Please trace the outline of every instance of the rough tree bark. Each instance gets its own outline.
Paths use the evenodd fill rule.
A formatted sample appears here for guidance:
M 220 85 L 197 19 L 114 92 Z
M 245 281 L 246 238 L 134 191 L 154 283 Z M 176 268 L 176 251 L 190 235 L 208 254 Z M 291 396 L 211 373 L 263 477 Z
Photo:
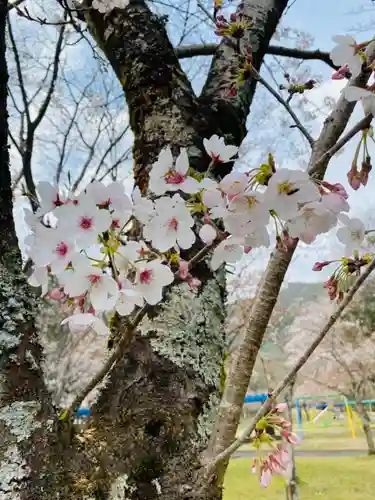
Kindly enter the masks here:
M 224 338 L 223 324 L 224 306 L 224 272 L 212 274 L 205 262 L 195 270 L 203 284 L 198 294 L 194 294 L 184 285 L 176 286 L 163 306 L 156 309 L 140 326 L 126 353 L 110 374 L 93 410 L 92 419 L 81 433 L 72 436 L 69 428 L 55 421 L 39 370 L 40 349 L 35 339 L 28 345 L 30 334 L 35 335 L 32 320 L 34 300 L 19 272 L 19 257 L 12 219 L 9 170 L 2 168 L 2 214 L 0 230 L 16 259 L 16 264 L 7 264 L 2 281 L 12 287 L 10 296 L 19 302 L 24 294 L 25 310 L 31 313 L 12 327 L 18 344 L 8 352 L 9 370 L 3 373 L 8 386 L 14 376 L 14 391 L 23 409 L 31 395 L 36 402 L 27 415 L 33 423 L 26 437 L 20 460 L 30 456 L 30 472 L 24 486 L 13 476 L 21 496 L 3 498 L 85 500 L 103 499 L 122 500 L 184 500 L 192 497 L 213 500 L 221 499 L 221 481 L 199 494 L 196 471 L 201 467 L 199 456 L 210 432 L 210 424 L 219 396 L 220 373 L 223 362 Z M 228 70 L 236 64 L 234 54 L 222 44 L 214 60 L 202 98 L 196 98 L 167 37 L 163 20 L 151 13 L 144 1 L 134 0 L 125 11 L 116 9 L 106 16 L 92 10 L 84 10 L 89 29 L 110 62 L 124 89 L 134 138 L 134 179 L 143 192 L 147 189 L 148 167 L 165 145 L 170 145 L 175 153 L 187 146 L 192 166 L 204 171 L 209 164 L 202 154 L 202 139 L 215 133 L 225 137 L 230 143 L 239 145 L 246 133 L 245 124 L 256 82 L 248 84 L 233 101 L 221 95 Z M 247 1 L 245 5 L 250 14 L 256 14 L 256 21 L 246 34 L 246 40 L 253 45 L 255 65 L 259 70 L 265 51 L 288 0 Z M 4 318 L 13 318 L 13 306 L 1 295 L 1 307 L 6 307 Z M 23 352 L 15 367 L 11 355 L 20 344 Z M 4 29 L 6 5 L 1 1 L 2 25 Z M 6 94 L 6 73 L 3 68 L 3 102 Z M 1 447 L 4 458 L 13 461 L 13 455 Z M 28 367 L 27 351 L 32 353 L 33 366 Z M 5 420 L 5 431 L 13 429 L 9 419 Z M 5 406 L 14 399 L 2 399 Z M 6 127 L 2 137 L 6 142 Z M 39 437 L 34 446 L 34 435 Z
M 375 445 L 372 431 L 371 426 L 371 421 L 367 411 L 364 404 L 362 403 L 361 399 L 356 399 L 356 405 L 357 411 L 360 417 L 367 444 L 368 450 L 368 455 L 375 455 Z

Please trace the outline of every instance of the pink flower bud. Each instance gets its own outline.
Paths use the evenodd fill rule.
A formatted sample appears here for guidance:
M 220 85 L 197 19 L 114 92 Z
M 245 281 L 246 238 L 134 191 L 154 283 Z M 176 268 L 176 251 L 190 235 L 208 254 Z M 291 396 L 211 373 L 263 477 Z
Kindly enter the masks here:
M 191 290 L 193 291 L 197 291 L 201 285 L 202 284 L 200 280 L 197 278 L 190 275 L 189 275 L 187 279 L 188 284 Z
M 279 413 L 283 413 L 283 412 L 287 411 L 288 407 L 287 403 L 280 403 L 276 405 L 274 409 L 275 409 L 275 411 Z
M 336 298 L 337 294 L 338 283 L 337 279 L 333 276 L 332 276 L 325 282 L 324 283 L 324 288 L 327 288 L 328 295 L 330 299 L 330 300 L 334 300 Z
M 313 267 L 312 270 L 315 271 L 323 271 L 321 270 L 332 262 L 333 261 L 323 261 L 321 262 L 316 262 Z
M 286 464 L 287 466 L 291 459 L 288 450 L 283 444 L 279 444 L 277 447 L 278 449 L 277 454 L 276 452 L 279 461 L 285 466 Z
M 49 291 L 48 296 L 50 299 L 58 301 L 62 300 L 67 297 L 66 296 L 64 292 L 63 288 L 56 288 Z
M 341 67 L 336 71 L 333 74 L 331 78 L 333 79 L 331 80 L 341 80 L 345 78 L 348 78 L 350 73 L 348 64 L 345 64 L 345 65 Z
M 352 164 L 352 168 L 348 171 L 347 175 L 348 181 L 350 185 L 354 190 L 358 190 L 361 184 L 361 177 L 355 164 Z
M 244 247 L 244 252 L 245 254 L 249 254 L 252 250 L 252 247 Z
M 180 259 L 179 266 L 179 275 L 182 280 L 186 280 L 188 277 L 189 273 L 188 262 L 182 259 Z
M 297 444 L 299 441 L 299 439 L 297 435 L 292 432 L 290 432 L 286 430 L 280 432 L 281 436 L 289 443 L 293 444 Z
M 272 479 L 272 470 L 269 464 L 266 460 L 264 460 L 261 469 L 260 483 L 263 487 L 267 488 L 269 485 Z

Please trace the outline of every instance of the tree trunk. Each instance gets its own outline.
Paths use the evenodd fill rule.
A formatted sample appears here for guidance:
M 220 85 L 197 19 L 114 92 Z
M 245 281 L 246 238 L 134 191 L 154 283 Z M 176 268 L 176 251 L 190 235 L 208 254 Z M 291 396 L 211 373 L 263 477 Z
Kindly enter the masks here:
M 356 403 L 358 413 L 360 417 L 367 444 L 368 450 L 368 455 L 375 455 L 375 447 L 374 440 L 371 427 L 371 421 L 367 411 L 364 405 L 361 400 L 357 400 Z
M 290 443 L 288 446 L 288 450 L 290 454 L 291 460 L 289 467 L 289 475 L 285 489 L 286 495 L 286 500 L 298 500 L 299 498 L 297 484 L 298 484 L 298 480 L 296 468 L 295 451 L 295 445 Z M 295 383 L 295 379 L 288 387 L 285 394 L 285 400 L 288 406 L 288 419 L 292 425 L 291 430 L 293 430 L 293 395 Z

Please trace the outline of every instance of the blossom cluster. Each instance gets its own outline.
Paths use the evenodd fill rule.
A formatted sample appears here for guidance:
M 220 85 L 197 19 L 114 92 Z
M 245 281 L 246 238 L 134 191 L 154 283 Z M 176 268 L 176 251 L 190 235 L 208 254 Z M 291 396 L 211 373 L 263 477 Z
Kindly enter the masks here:
M 291 459 L 288 448 L 288 443 L 293 444 L 297 444 L 299 440 L 297 436 L 291 431 L 292 424 L 281 415 L 287 410 L 287 403 L 280 403 L 273 408 L 266 416 L 257 423 L 253 445 L 257 452 L 257 456 L 254 460 L 252 468 L 252 473 L 259 475 L 260 483 L 263 487 L 268 487 L 274 475 L 287 475 L 288 467 L 290 463 Z M 266 456 L 263 452 L 264 444 L 272 449 L 271 453 Z M 281 436 L 281 443 L 276 444 L 275 435 Z M 269 431 L 272 430 L 272 435 Z
M 339 66 L 339 69 L 332 75 L 332 79 L 337 80 L 355 78 L 359 76 L 364 69 L 370 74 L 374 70 L 375 47 L 375 40 L 370 40 L 359 44 L 352 36 L 335 36 L 333 39 L 336 44 L 330 53 L 330 57 L 335 65 Z M 353 159 L 352 165 L 347 175 L 349 183 L 353 189 L 358 190 L 361 185 L 366 186 L 369 174 L 372 168 L 371 161 L 371 157 L 368 150 L 367 143 L 369 137 L 373 142 L 373 129 L 370 127 L 363 131 Z M 365 115 L 370 115 L 375 116 L 375 84 L 368 84 L 364 89 L 353 83 L 344 88 L 342 93 L 346 100 L 350 102 L 361 102 L 364 110 Z M 360 150 L 363 144 L 363 156 L 360 170 L 358 164 Z
M 130 0 L 93 0 L 92 4 L 92 8 L 99 11 L 100 13 L 104 14 L 108 13 L 114 9 L 116 8 L 120 9 L 124 9 L 129 3 Z
M 194 276 L 185 256 L 206 246 L 212 249 L 210 265 L 214 272 L 223 264 L 236 262 L 253 248 L 270 245 L 269 224 L 271 220 L 276 230 L 276 246 L 284 250 L 296 237 L 307 243 L 313 242 L 318 234 L 325 233 L 337 224 L 341 213 L 349 210 L 346 193 L 341 185 L 314 181 L 304 171 L 276 168 L 271 154 L 267 163 L 247 172 L 233 171 L 218 181 L 209 175 L 216 163 L 229 163 L 238 152 L 238 147 L 225 144 L 223 137 L 213 136 L 203 142 L 210 164 L 206 175 L 198 174 L 190 168 L 187 151 L 183 149 L 175 160 L 169 147 L 162 150 L 150 170 L 148 195 L 144 197 L 136 187 L 131 198 L 127 196 L 121 183 L 115 182 L 106 186 L 94 181 L 78 196 L 64 195 L 53 186 L 45 182 L 39 183 L 40 207 L 35 215 L 29 214 L 27 218 L 31 233 L 27 241 L 30 256 L 35 266 L 30 283 L 47 289 L 49 274 L 55 275 L 60 287 L 52 293 L 52 298 L 69 301 L 77 315 L 76 320 L 105 331 L 98 323 L 98 314 L 114 311 L 121 315 L 128 315 L 145 303 L 154 306 L 162 300 L 164 286 L 171 285 L 176 278 L 186 280 L 193 289 L 201 284 Z M 136 238 L 131 236 L 135 223 L 140 229 Z

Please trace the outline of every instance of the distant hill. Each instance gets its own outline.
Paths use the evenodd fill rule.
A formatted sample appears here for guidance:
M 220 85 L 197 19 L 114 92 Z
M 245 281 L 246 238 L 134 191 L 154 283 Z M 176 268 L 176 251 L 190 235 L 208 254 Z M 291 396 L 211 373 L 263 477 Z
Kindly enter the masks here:
M 326 293 L 322 282 L 312 283 L 294 282 L 290 282 L 281 290 L 278 303 L 280 307 L 285 308 L 290 307 L 293 303 L 298 302 L 301 300 L 305 303 L 308 302 L 315 301 L 325 295 Z

